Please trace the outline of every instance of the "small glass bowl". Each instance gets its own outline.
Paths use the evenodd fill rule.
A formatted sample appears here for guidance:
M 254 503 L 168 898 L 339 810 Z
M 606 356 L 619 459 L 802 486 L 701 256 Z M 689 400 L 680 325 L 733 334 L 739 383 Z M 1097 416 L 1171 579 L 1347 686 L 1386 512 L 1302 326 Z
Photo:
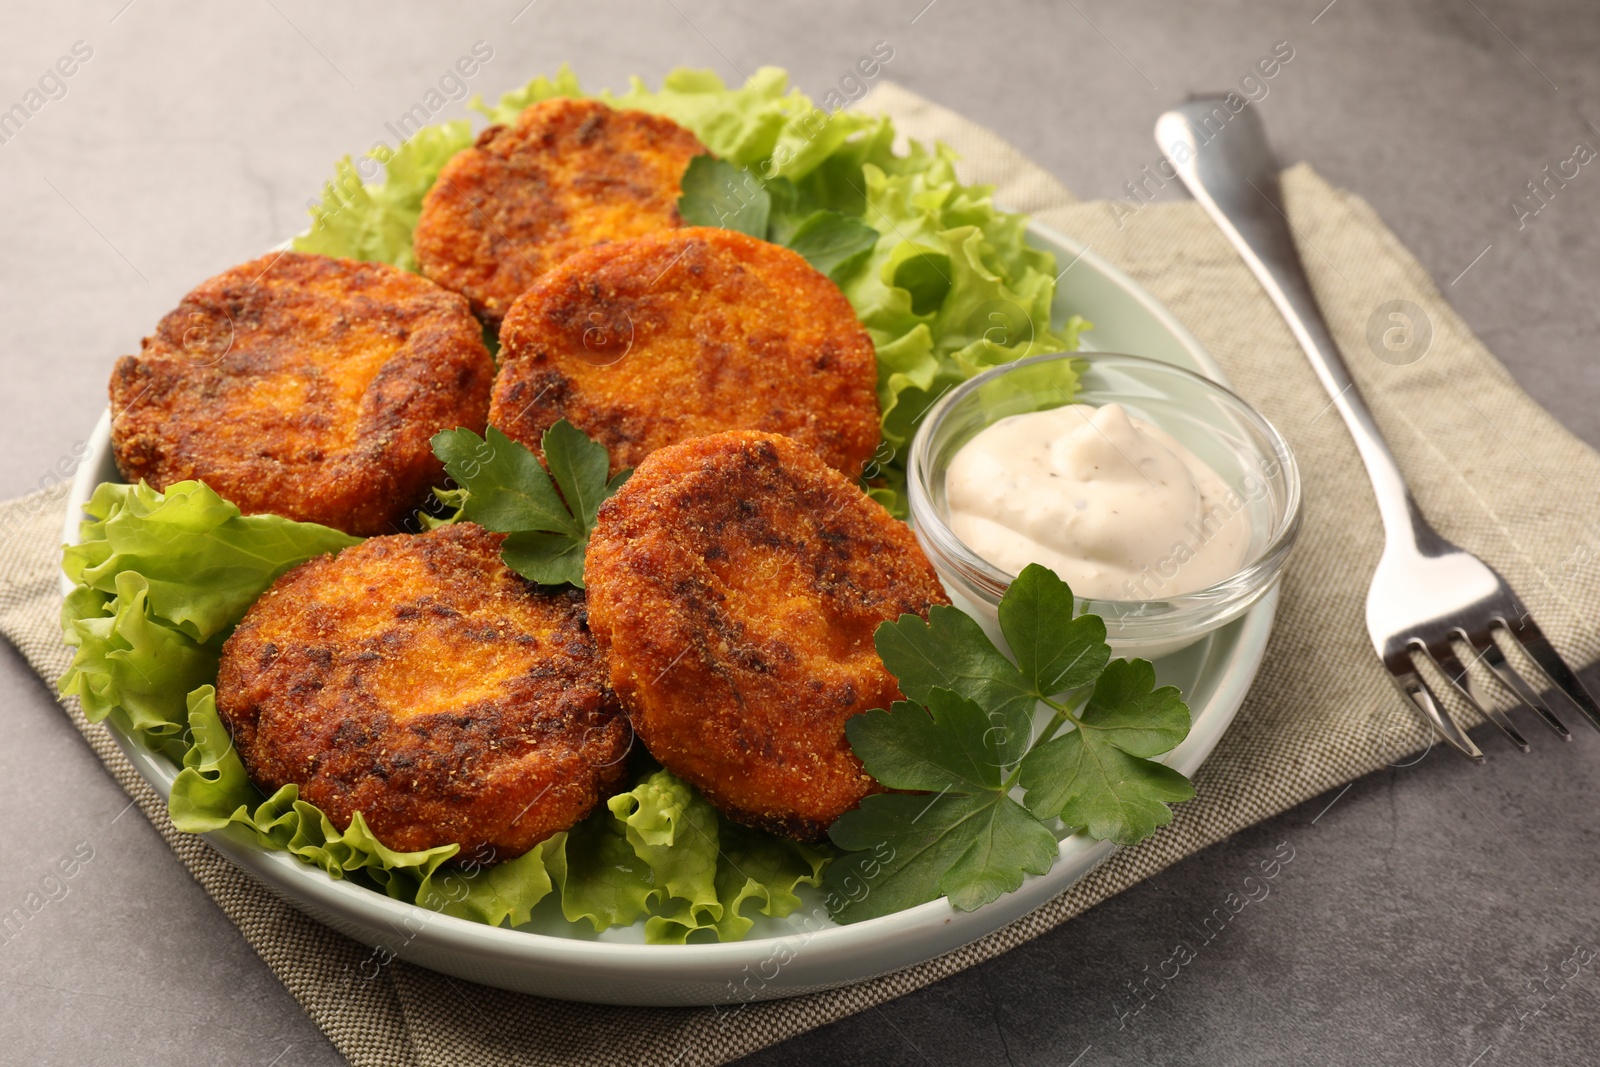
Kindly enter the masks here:
M 1203 589 L 1179 594 L 1164 593 L 1178 571 L 1171 555 L 1141 578 L 1138 595 L 1125 600 L 1079 598 L 1078 609 L 1102 616 L 1115 654 L 1153 658 L 1175 652 L 1240 616 L 1275 585 L 1299 531 L 1301 495 L 1299 471 L 1287 442 L 1262 415 L 1231 391 L 1193 372 L 1145 357 L 1098 352 L 1043 355 L 1000 366 L 970 380 L 945 395 L 923 421 L 912 442 L 908 462 L 908 497 L 914 533 L 957 604 L 975 615 L 992 637 L 998 639 L 997 603 L 1014 578 L 978 555 L 952 533 L 947 521 L 945 478 L 950 459 L 978 432 L 1004 417 L 1077 403 L 1102 405 L 1116 401 L 1134 416 L 1169 433 L 1211 467 L 1233 491 L 1220 506 L 1249 517 L 1251 534 L 1244 565 L 1233 576 Z

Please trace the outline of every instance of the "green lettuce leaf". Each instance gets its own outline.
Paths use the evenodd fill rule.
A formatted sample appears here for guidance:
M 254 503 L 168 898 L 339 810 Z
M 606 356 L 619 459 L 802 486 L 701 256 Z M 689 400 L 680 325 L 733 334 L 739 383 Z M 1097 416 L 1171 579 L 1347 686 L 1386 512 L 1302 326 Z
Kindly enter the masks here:
M 561 912 L 570 923 L 587 923 L 596 933 L 617 926 L 627 926 L 650 914 L 660 897 L 651 867 L 636 854 L 627 836 L 625 824 L 603 805 L 567 834 L 564 846 L 551 852 L 548 870 L 560 894 Z
M 250 606 L 278 576 L 307 559 L 357 543 L 359 539 L 328 528 L 269 515 L 246 516 L 201 482 L 178 482 L 162 494 L 145 485 L 100 484 L 86 506 L 80 543 L 63 550 L 63 571 L 77 586 L 63 601 L 63 640 L 77 652 L 58 685 L 63 693 L 78 696 L 90 722 L 112 717 L 120 728 L 146 740 L 154 750 L 163 751 L 186 728 L 186 694 L 215 677 L 222 642 Z
M 247 516 L 199 482 L 186 482 L 159 493 L 146 486 L 101 485 L 87 504 L 81 543 L 65 549 L 63 568 L 76 585 L 63 604 L 63 637 L 78 651 L 60 685 L 79 698 L 92 721 L 111 717 L 118 727 L 180 767 L 168 800 L 173 823 L 185 832 L 242 834 L 264 848 L 288 852 L 338 878 L 351 878 L 392 897 L 441 913 L 494 925 L 526 923 L 535 904 L 558 891 L 565 916 L 602 930 L 644 919 L 647 940 L 679 944 L 695 933 L 728 940 L 744 936 L 757 913 L 782 918 L 799 905 L 798 885 L 818 885 L 831 852 L 748 831 L 727 821 L 688 785 L 658 769 L 569 831 L 554 835 L 523 856 L 494 866 L 454 862 L 458 845 L 405 853 L 384 847 L 358 813 L 342 832 L 291 784 L 266 797 L 252 782 L 216 710 L 214 687 L 222 642 L 274 579 L 302 561 L 360 540 L 327 528 L 270 516 Z M 554 480 L 576 511 L 561 513 L 578 525 L 591 524 L 606 490 L 606 461 L 576 449 L 578 434 L 553 465 Z
M 654 91 L 635 78 L 626 92 L 594 94 L 614 106 L 661 114 L 692 130 L 716 156 L 750 172 L 774 192 L 772 228 L 783 242 L 805 242 L 804 253 L 838 282 L 876 344 L 884 450 L 866 474 L 870 493 L 894 513 L 904 517 L 904 454 L 917 425 L 942 393 L 989 367 L 1039 353 L 1075 350 L 1088 323 L 1075 315 L 1058 328 L 1051 325 L 1056 269 L 1053 256 L 1026 244 L 1026 217 L 996 208 L 990 187 L 962 185 L 955 173 L 953 152 L 941 145 L 896 153 L 894 128 L 889 118 L 845 110 L 829 114 L 789 85 L 785 71 L 765 66 L 736 88 L 709 71 L 674 69 Z M 310 235 L 294 242 L 302 250 L 392 263 L 415 270 L 409 239 L 423 196 L 451 153 L 471 143 L 470 129 L 460 120 L 420 132 L 393 155 L 384 184 L 362 188 L 348 159 L 337 167 Z M 554 78 L 538 77 L 489 105 L 476 96 L 470 105 L 496 123 L 510 123 L 527 106 L 552 97 L 586 96 L 571 70 L 565 67 Z M 836 217 L 861 220 L 878 235 L 871 250 L 858 251 L 858 233 Z M 807 234 L 793 232 L 821 211 Z
M 748 170 L 707 154 L 693 157 L 682 177 L 678 211 L 689 225 L 726 228 L 790 248 L 808 261 L 818 271 L 836 279 L 847 275 L 878 242 L 879 233 L 859 219 L 836 211 L 811 209 L 791 180 L 779 177 L 764 181 Z
M 391 850 L 376 839 L 359 812 L 342 833 L 291 784 L 266 797 L 253 785 L 216 711 L 214 687 L 205 684 L 187 696 L 188 747 L 168 802 L 174 825 L 185 832 L 204 833 L 238 827 L 262 847 L 289 852 L 338 879 L 356 878 L 391 896 L 438 912 L 493 925 L 527 923 L 534 905 L 557 891 L 564 916 L 600 931 L 644 919 L 648 943 L 681 943 L 701 929 L 725 941 L 740 938 L 752 927 L 751 912 L 782 918 L 799 906 L 798 884 L 819 885 L 830 852 L 743 829 L 726 821 L 695 790 L 659 769 L 568 832 L 558 833 L 521 857 L 493 866 L 448 864 L 460 849 L 456 844 L 412 852 Z
M 148 581 L 133 571 L 117 577 L 118 594 L 112 598 L 81 585 L 64 600 L 62 622 L 65 642 L 77 649 L 69 669 L 60 681 L 61 692 L 79 697 L 87 719 L 94 723 L 110 717 L 123 731 L 143 737 L 152 747 L 162 751 L 182 732 L 182 694 L 216 676 L 219 651 L 202 645 L 152 615 L 148 598 Z
M 639 78 L 633 78 L 626 93 L 601 92 L 599 98 L 615 106 L 663 115 L 691 130 L 718 157 L 754 170 L 764 179 L 782 177 L 799 180 L 812 173 L 850 138 L 885 120 L 855 112 L 839 111 L 829 115 L 802 93 L 788 87 L 788 73 L 776 67 L 761 67 L 740 87 L 730 88 L 713 71 L 678 69 L 667 74 L 659 90 L 649 90 Z
M 312 223 L 307 231 L 293 239 L 293 248 L 302 252 L 387 263 L 416 272 L 412 235 L 421 212 L 422 200 L 449 158 L 472 144 L 474 136 L 470 120 L 459 119 L 424 127 L 394 150 L 381 149 L 373 157 L 385 165 L 385 183 L 365 185 L 349 155 L 335 165 L 335 177 L 325 184 L 321 200 L 311 209 Z
M 485 115 L 491 125 L 510 124 L 527 107 L 544 100 L 561 97 L 568 98 L 581 98 L 585 96 L 570 65 L 563 64 L 554 78 L 537 76 L 522 87 L 506 92 L 493 107 L 485 104 L 481 94 L 474 94 L 466 106 Z
M 188 695 L 188 721 L 192 741 L 169 798 L 169 811 L 178 829 L 197 834 L 239 826 L 262 847 L 289 852 L 336 878 L 361 877 L 390 896 L 439 912 L 492 925 L 525 923 L 532 909 L 553 887 L 547 867 L 548 853 L 563 847 L 566 834 L 557 834 L 522 856 L 497 866 L 445 866 L 460 851 L 456 844 L 408 853 L 390 849 L 377 840 L 358 811 L 342 833 L 316 806 L 299 799 L 297 786 L 290 784 L 265 799 L 251 782 L 216 711 L 214 688 L 208 684 Z
M 185 480 L 159 493 L 146 485 L 100 484 L 85 507 L 90 519 L 81 525 L 81 542 L 64 550 L 63 569 L 72 582 L 105 593 L 115 593 L 116 576 L 133 570 L 146 578 L 152 611 L 198 641 L 207 641 L 231 627 L 278 576 L 307 559 L 359 543 L 359 538 L 317 524 L 297 522 L 274 515 L 242 515 L 237 507 L 200 482 Z
M 1055 286 L 1053 256 L 1025 244 L 1025 217 L 996 210 L 988 187 L 960 185 L 954 173 L 954 155 L 941 145 L 930 153 L 915 145 L 905 158 L 874 152 L 875 159 L 862 162 L 864 202 L 859 213 L 881 234 L 876 248 L 841 286 L 871 335 L 879 353 L 879 395 L 885 441 L 903 451 L 925 411 L 943 392 L 987 368 L 1031 355 L 1076 349 L 1085 323 L 1076 315 L 1056 331 L 1050 323 Z
M 689 785 L 661 769 L 644 776 L 632 790 L 619 794 L 569 834 L 564 849 L 552 854 L 550 865 L 565 917 L 599 931 L 645 918 L 646 942 L 682 944 L 697 933 L 725 941 L 741 939 L 752 927 L 755 913 L 779 919 L 790 914 L 802 903 L 796 891 L 801 884 L 818 886 L 831 852 L 750 830 L 725 819 Z

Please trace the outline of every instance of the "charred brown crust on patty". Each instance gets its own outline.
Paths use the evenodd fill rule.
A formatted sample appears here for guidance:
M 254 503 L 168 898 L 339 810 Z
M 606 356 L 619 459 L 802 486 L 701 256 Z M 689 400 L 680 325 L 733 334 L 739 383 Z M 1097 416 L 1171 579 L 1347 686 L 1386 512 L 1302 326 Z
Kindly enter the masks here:
M 143 342 L 139 355 L 118 359 L 110 381 L 113 451 L 122 476 L 163 490 L 175 482 L 198 478 L 249 514 L 268 513 L 325 524 L 358 535 L 390 532 L 410 516 L 443 474 L 428 442 L 441 429 L 463 426 L 483 431 L 494 370 L 478 325 L 460 296 L 395 267 L 291 252 L 272 254 L 221 273 L 192 290 Z
M 853 477 L 859 475 L 880 441 L 876 359 L 872 342 L 839 287 L 791 250 L 728 229 L 689 227 L 592 249 L 566 260 L 519 300 L 506 319 L 489 423 L 535 450 L 545 430 L 563 417 L 608 448 L 613 472 L 638 465 L 652 450 L 693 437 L 729 430 L 756 430 L 787 435 L 815 449 L 826 462 Z
M 847 718 L 901 699 L 895 681 L 877 656 L 872 637 L 879 623 L 949 602 L 909 529 L 806 447 L 779 435 L 730 431 L 654 451 L 602 510 L 585 559 L 591 626 L 609 660 L 611 681 L 644 744 L 668 770 L 693 784 L 730 817 L 748 825 L 801 840 L 821 839 L 832 821 L 879 788 L 850 749 L 843 727 Z
M 598 101 L 557 98 L 530 105 L 512 124 L 485 129 L 474 146 L 451 157 L 426 196 L 414 235 L 414 252 L 424 275 L 466 296 L 484 321 L 496 326 L 518 297 L 542 274 L 581 249 L 681 225 L 677 207 L 682 177 L 691 159 L 709 151 L 692 133 L 667 118 L 638 111 L 614 109 Z
M 249 611 L 223 648 L 216 705 L 253 780 L 268 793 L 292 782 L 342 830 L 358 810 L 381 842 L 397 850 L 418 850 L 457 842 L 460 858 L 492 863 L 511 859 L 574 824 L 623 784 L 632 733 L 607 682 L 605 664 L 589 629 L 582 592 L 536 587 L 507 568 L 500 559 L 501 536 L 464 522 L 428 533 L 382 537 L 305 563 L 281 577 Z

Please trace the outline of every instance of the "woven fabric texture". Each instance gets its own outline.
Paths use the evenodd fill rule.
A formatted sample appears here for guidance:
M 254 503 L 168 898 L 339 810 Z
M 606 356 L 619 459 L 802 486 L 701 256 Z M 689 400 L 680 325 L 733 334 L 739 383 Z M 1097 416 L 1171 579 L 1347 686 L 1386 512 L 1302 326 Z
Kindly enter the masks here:
M 1368 643 L 1362 618 L 1366 585 L 1382 546 L 1377 510 L 1352 443 L 1285 326 L 1242 263 L 1196 205 L 1079 203 L 1061 185 L 997 136 L 894 85 L 880 85 L 864 105 L 893 115 L 910 136 L 942 139 L 963 155 L 963 178 L 996 184 L 1001 200 L 1076 238 L 1151 290 L 1216 355 L 1237 388 L 1286 434 L 1302 465 L 1306 511 L 1301 541 L 1284 581 L 1279 614 L 1263 667 L 1233 726 L 1197 776 L 1198 798 L 1178 807 L 1174 822 L 1141 846 L 1124 850 L 1058 898 L 987 938 L 919 966 L 842 989 L 731 1010 L 617 1008 L 545 1000 L 477 986 L 396 961 L 365 979 L 371 950 L 310 920 L 238 871 L 201 839 L 174 830 L 162 799 L 141 779 L 104 728 L 86 723 L 74 700 L 62 705 L 97 755 L 247 940 L 346 1057 L 359 1067 L 652 1064 L 709 1067 L 917 989 L 1010 949 L 1213 842 L 1417 750 L 1427 738 L 1388 683 Z M 1562 487 L 1600 484 L 1600 457 L 1534 403 L 1455 315 L 1423 269 L 1364 202 L 1299 165 L 1283 176 L 1288 212 L 1315 288 L 1341 345 L 1423 507 L 1446 536 L 1478 553 L 1507 577 L 1569 662 L 1586 665 L 1600 655 L 1600 587 L 1577 577 L 1597 549 L 1591 501 Z M 0 505 L 0 629 L 43 678 L 57 679 L 70 658 L 60 642 L 58 564 L 65 491 L 57 488 Z M 1423 357 L 1402 365 L 1372 339 L 1390 324 L 1385 306 L 1398 299 L 1416 306 L 1432 337 Z

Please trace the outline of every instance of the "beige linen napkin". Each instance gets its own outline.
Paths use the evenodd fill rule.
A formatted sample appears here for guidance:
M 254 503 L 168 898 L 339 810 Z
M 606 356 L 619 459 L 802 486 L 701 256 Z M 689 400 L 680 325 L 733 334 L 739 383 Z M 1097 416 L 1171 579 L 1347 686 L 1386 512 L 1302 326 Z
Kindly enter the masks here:
M 1241 262 L 1195 204 L 1147 204 L 1131 216 L 1104 203 L 1076 204 L 1066 190 L 995 135 L 893 86 L 880 86 L 868 105 L 893 114 L 914 137 L 938 136 L 964 155 L 964 178 L 998 184 L 1002 200 L 1081 240 L 1153 291 L 1215 353 L 1238 389 L 1284 431 L 1303 465 L 1306 504 L 1304 533 L 1284 583 L 1278 619 L 1261 673 L 1230 731 L 1197 776 L 1198 798 L 1178 807 L 1175 822 L 1142 845 L 1122 852 L 1058 899 L 979 942 L 914 968 L 844 989 L 730 1010 L 614 1008 L 545 1000 L 472 985 L 396 961 L 369 980 L 358 976 L 370 950 L 307 919 L 241 874 L 201 839 L 175 832 L 160 798 L 140 779 L 103 728 L 86 724 L 74 700 L 64 706 L 95 751 L 218 904 L 344 1055 L 357 1065 L 647 1064 L 714 1065 L 892 998 L 1007 951 L 1202 847 L 1419 748 L 1426 738 L 1389 685 L 1367 641 L 1363 621 L 1365 587 L 1381 546 L 1380 522 L 1353 445 L 1281 321 Z M 1590 495 L 1570 490 L 1600 484 L 1600 458 L 1530 400 L 1457 318 L 1424 271 L 1364 202 L 1300 165 L 1284 175 L 1289 214 L 1331 325 L 1422 503 L 1446 536 L 1476 551 L 1507 576 L 1570 662 L 1587 664 L 1600 655 L 1600 591 Z M 56 679 L 69 660 L 58 634 L 57 560 L 64 493 L 59 489 L 0 505 L 0 628 L 45 679 Z M 1381 343 L 1391 301 L 1414 304 L 1412 357 L 1425 324 L 1432 334 L 1424 356 L 1407 364 Z

